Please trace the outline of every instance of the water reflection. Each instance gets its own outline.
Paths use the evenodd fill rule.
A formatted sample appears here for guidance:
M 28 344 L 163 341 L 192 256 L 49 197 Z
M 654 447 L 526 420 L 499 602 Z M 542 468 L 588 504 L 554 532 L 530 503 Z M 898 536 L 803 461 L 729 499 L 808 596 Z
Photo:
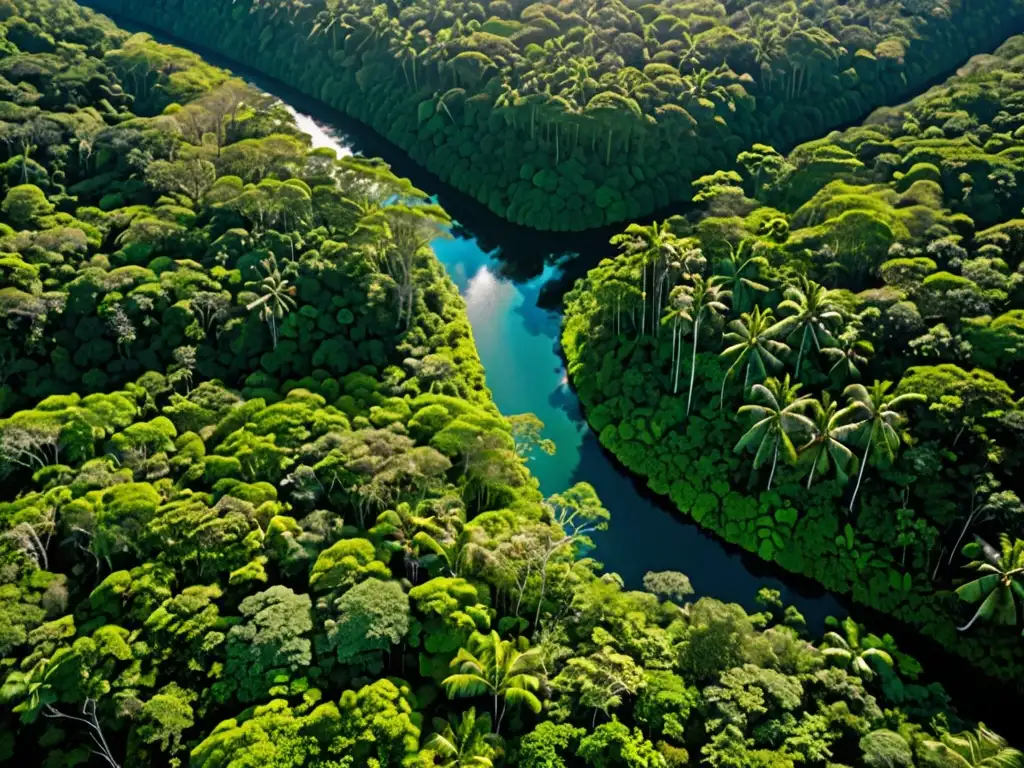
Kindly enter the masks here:
M 628 585 L 637 588 L 648 570 L 681 570 L 689 575 L 698 594 L 710 595 L 755 609 L 754 596 L 761 585 L 776 588 L 802 611 L 814 627 L 821 627 L 826 614 L 841 615 L 845 613 L 834 599 L 810 585 L 798 591 L 770 575 L 770 567 L 753 557 L 724 545 L 667 510 L 628 475 L 619 471 L 586 423 L 578 400 L 567 384 L 566 371 L 558 351 L 559 314 L 537 306 L 543 288 L 560 275 L 559 268 L 549 264 L 534 278 L 517 283 L 501 274 L 499 254 L 484 252 L 474 240 L 459 238 L 435 242 L 433 248 L 466 299 L 469 318 L 494 399 L 504 413 L 534 412 L 546 425 L 545 435 L 557 443 L 555 456 L 537 455 L 530 464 L 546 495 L 581 481 L 592 483 L 613 516 L 608 530 L 595 536 L 597 555 L 609 569 L 619 573 Z
M 285 104 L 285 108 L 293 117 L 298 128 L 311 137 L 314 148 L 328 147 L 335 150 L 339 158 L 353 155 L 351 142 L 346 140 L 345 136 L 336 135 L 340 133 L 336 128 L 318 121 L 309 115 L 298 111 L 291 105 Z
M 697 593 L 741 604 L 748 609 L 757 609 L 754 598 L 761 585 L 777 589 L 804 613 L 812 627 L 820 630 L 826 615 L 846 615 L 839 603 L 814 584 L 790 577 L 784 582 L 771 575 L 771 567 L 753 556 L 727 546 L 683 520 L 615 465 L 586 423 L 578 399 L 569 386 L 558 344 L 560 315 L 548 307 L 560 305 L 561 296 L 578 274 L 610 253 L 607 232 L 567 235 L 531 233 L 502 221 L 463 196 L 432 180 L 428 188 L 458 221 L 450 239 L 439 239 L 431 246 L 464 297 L 477 346 L 495 402 L 504 414 L 533 412 L 546 424 L 545 435 L 557 444 L 555 456 L 537 455 L 530 464 L 544 494 L 552 494 L 583 480 L 593 485 L 612 515 L 610 529 L 595 536 L 596 554 L 609 570 L 619 573 L 630 587 L 637 588 L 648 570 L 681 570 L 689 575 Z M 328 146 L 350 155 L 355 137 L 299 111 L 300 125 L 313 136 L 314 147 Z M 378 154 L 375 142 L 359 136 L 357 145 L 368 154 Z M 425 185 L 414 176 L 395 162 L 395 172 L 409 175 L 419 187 Z

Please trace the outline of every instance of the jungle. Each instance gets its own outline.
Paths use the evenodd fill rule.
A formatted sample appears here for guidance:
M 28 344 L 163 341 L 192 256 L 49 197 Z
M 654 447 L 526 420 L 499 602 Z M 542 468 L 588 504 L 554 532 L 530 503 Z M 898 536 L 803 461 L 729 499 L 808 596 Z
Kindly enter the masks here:
M 1024 38 L 1014 36 L 991 55 L 976 57 L 951 80 L 900 107 L 879 109 L 863 125 L 801 145 L 786 156 L 761 143 L 736 158 L 742 172 L 722 170 L 697 180 L 699 208 L 693 215 L 629 227 L 614 239 L 623 254 L 596 267 L 568 296 L 563 341 L 574 383 L 603 444 L 694 520 L 754 553 L 912 624 L 1004 681 L 1023 684 L 1018 611 L 1023 595 L 1024 536 L 1018 463 L 1021 438 L 1022 241 L 1020 152 L 1024 146 L 1024 110 L 1021 106 Z M 992 574 L 981 583 L 971 573 Z
M 551 3 L 522 0 L 418 0 L 398 3 L 346 0 L 93 0 L 94 7 L 213 50 L 300 90 L 368 124 L 432 172 L 511 221 L 542 230 L 578 230 L 642 217 L 693 197 L 692 180 L 733 163 L 738 153 L 761 141 L 784 150 L 860 119 L 877 106 L 895 103 L 950 73 L 971 54 L 990 51 L 1012 33 L 1024 31 L 1024 3 L 1019 0 L 899 0 L 875 1 L 717 0 L 563 0 Z M 142 61 L 135 77 L 151 76 Z
M 555 449 L 533 414 L 501 414 L 490 395 L 461 297 L 428 246 L 453 226 L 443 208 L 380 161 L 313 148 L 284 104 L 190 52 L 126 30 L 70 0 L 0 0 L 0 765 L 230 768 L 494 766 L 625 768 L 855 768 L 1021 767 L 1024 755 L 954 702 L 894 637 L 846 617 L 813 634 L 798 611 L 765 588 L 754 611 L 696 595 L 684 572 L 651 571 L 636 591 L 602 568 L 591 538 L 610 522 L 602 499 L 584 482 L 543 496 L 529 465 Z M 1014 486 L 1016 253 L 1014 124 L 1018 38 L 947 86 L 852 131 L 783 155 L 763 144 L 750 150 L 767 159 L 698 179 L 701 210 L 692 217 L 629 227 L 616 240 L 624 255 L 600 265 L 568 298 L 564 340 L 574 382 L 605 442 L 635 471 L 630 445 L 656 435 L 682 509 L 717 530 L 719 492 L 745 546 L 751 508 L 758 553 L 786 567 L 784 551 L 827 563 L 840 575 L 884 569 L 887 590 L 865 577 L 878 608 L 932 612 L 920 629 L 945 633 L 956 609 L 971 660 L 1013 686 L 1017 660 L 1005 626 L 1016 611 L 1024 555 Z M 809 472 L 800 429 L 832 420 L 831 438 L 816 437 Z M 712 462 L 686 454 L 690 428 Z M 831 540 L 826 516 L 849 510 Z M 961 538 L 929 530 L 953 519 Z M 847 549 L 828 559 L 822 540 Z

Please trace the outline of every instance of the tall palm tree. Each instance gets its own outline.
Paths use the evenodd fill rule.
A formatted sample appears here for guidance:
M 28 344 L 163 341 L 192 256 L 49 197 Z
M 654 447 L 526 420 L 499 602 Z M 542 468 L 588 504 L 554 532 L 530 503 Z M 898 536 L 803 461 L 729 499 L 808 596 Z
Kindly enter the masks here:
M 802 362 L 808 341 L 812 341 L 816 350 L 821 351 L 824 346 L 832 346 L 836 341 L 829 330 L 843 320 L 834 298 L 834 292 L 802 275 L 797 284 L 787 287 L 784 301 L 779 304 L 779 310 L 793 312 L 781 322 L 790 333 L 788 340 L 791 344 L 798 335 L 800 340 L 795 372 L 795 377 L 799 379 Z
M 502 641 L 497 632 L 493 630 L 487 635 L 476 632 L 470 637 L 467 647 L 461 647 L 449 666 L 458 671 L 441 681 L 450 697 L 484 695 L 493 696 L 494 716 L 497 721 L 495 733 L 499 733 L 506 706 L 510 702 L 514 705 L 525 703 L 535 714 L 541 711 L 541 702 L 534 692 L 540 687 L 540 679 L 532 673 L 537 662 L 538 648 L 520 652 L 513 641 Z
M 938 741 L 924 741 L 921 746 L 921 756 L 929 759 L 929 765 L 941 765 L 950 768 L 1024 768 L 1024 753 L 1009 746 L 1005 739 L 987 729 L 983 724 L 979 724 L 977 731 L 967 731 L 956 734 L 943 733 Z
M 672 324 L 672 335 L 670 369 L 670 377 L 674 377 L 673 394 L 677 393 L 678 383 L 679 365 L 682 349 L 682 332 L 681 325 L 693 322 L 689 312 L 690 304 L 687 295 L 690 286 L 677 286 L 670 293 L 661 321 L 662 326 Z
M 729 291 L 721 286 L 717 277 L 706 279 L 700 275 L 694 275 L 692 286 L 682 286 L 676 291 L 674 311 L 680 320 L 689 324 L 692 329 L 693 345 L 687 407 L 687 416 L 691 409 L 696 367 L 696 358 L 699 344 L 702 322 L 716 315 L 723 315 L 729 310 L 724 301 L 730 297 Z M 673 395 L 678 391 L 679 358 L 677 358 L 674 382 Z M 681 336 L 678 344 L 681 350 Z
M 822 476 L 828 473 L 831 468 L 835 469 L 838 479 L 845 484 L 848 480 L 847 468 L 857 460 L 853 453 L 842 441 L 850 439 L 850 432 L 844 423 L 851 413 L 849 408 L 839 409 L 837 401 L 833 401 L 828 392 L 824 392 L 821 401 L 810 399 L 806 401 L 813 427 L 809 441 L 799 448 L 799 455 L 809 457 L 810 469 L 806 488 L 810 488 L 816 475 Z
M 926 397 L 919 393 L 908 393 L 901 395 L 889 394 L 893 382 L 887 381 L 876 381 L 869 390 L 861 384 L 850 384 L 844 391 L 844 396 L 848 398 L 853 422 L 847 431 L 856 431 L 865 436 L 865 448 L 849 510 L 852 512 L 863 478 L 864 471 L 873 453 L 883 460 L 892 463 L 898 451 L 906 430 L 900 429 L 907 419 L 899 410 L 913 403 L 926 401 Z
M 730 255 L 719 260 L 715 265 L 716 274 L 722 277 L 732 296 L 733 309 L 738 312 L 743 312 L 746 308 L 747 296 L 752 293 L 768 293 L 769 286 L 760 281 L 761 274 L 769 265 L 765 258 L 751 255 L 752 249 L 752 240 L 744 240 L 736 250 L 730 243 L 726 243 Z
M 807 407 L 807 397 L 798 395 L 801 384 L 792 384 L 788 373 L 783 381 L 771 377 L 762 384 L 755 384 L 752 390 L 752 399 L 760 400 L 760 404 L 742 405 L 737 412 L 742 415 L 752 414 L 756 421 L 737 443 L 734 450 L 738 453 L 751 449 L 756 451 L 753 468 L 757 470 L 770 460 L 772 465 L 767 488 L 771 488 L 780 452 L 787 463 L 795 463 L 797 456 L 792 437 L 797 434 L 810 432 L 813 428 L 813 422 L 800 412 Z
M 657 264 L 661 259 L 678 256 L 677 240 L 670 230 L 668 221 L 660 222 L 656 221 L 647 226 L 632 222 L 623 233 L 612 237 L 611 243 L 619 246 L 630 254 L 640 254 L 642 275 L 641 286 L 642 311 L 640 335 L 644 335 L 646 327 L 647 265 L 652 263 L 655 273 Z M 658 310 L 655 306 L 655 318 Z M 652 316 L 652 326 L 655 321 Z
M 821 649 L 826 658 L 850 670 L 859 677 L 867 681 L 875 677 L 877 665 L 883 665 L 891 669 L 894 663 L 891 654 L 880 648 L 862 646 L 860 638 L 860 627 L 850 617 L 842 620 L 843 635 L 833 630 L 824 634 Z
M 426 741 L 425 748 L 433 753 L 434 759 L 441 761 L 433 764 L 441 768 L 492 768 L 495 759 L 503 753 L 498 735 L 491 732 L 492 720 L 490 715 L 485 713 L 477 717 L 475 708 L 471 707 L 460 717 L 455 715 L 451 721 L 438 718 L 434 720 L 435 733 Z
M 386 42 L 399 31 L 400 24 L 397 18 L 390 16 L 386 5 L 375 5 L 370 15 L 359 19 L 359 29 L 363 33 L 363 37 L 356 49 L 357 54 L 370 42 L 372 51 L 381 41 Z
M 392 37 L 389 42 L 389 52 L 399 60 L 407 85 L 411 87 L 414 92 L 418 91 L 417 64 L 419 53 L 415 44 L 416 36 L 410 31 L 404 28 Z M 410 81 L 410 69 L 412 76 Z
M 494 109 L 503 113 L 507 124 L 517 127 L 516 122 L 516 113 L 522 105 L 522 98 L 518 90 L 514 88 L 510 80 L 504 78 L 499 87 L 499 91 L 494 103 Z
M 780 356 L 789 351 L 789 346 L 775 338 L 783 331 L 774 320 L 772 310 L 755 307 L 751 313 L 743 313 L 739 319 L 731 322 L 725 335 L 724 340 L 728 346 L 720 353 L 722 357 L 733 361 L 723 378 L 720 396 L 721 400 L 720 409 L 724 407 L 724 392 L 726 384 L 733 372 L 746 365 L 744 392 L 748 390 L 755 384 L 765 379 L 769 370 L 779 371 L 783 366 Z
M 352 31 L 353 27 L 349 22 L 351 17 L 346 8 L 339 0 L 329 0 L 317 15 L 309 35 L 310 39 L 330 32 L 332 39 L 332 47 L 335 52 L 338 48 L 338 38 L 337 34 L 339 29 L 343 30 L 346 34 Z
M 966 625 L 959 627 L 959 631 L 968 631 L 979 618 L 1001 625 L 1014 625 L 1017 621 L 1017 599 L 1024 601 L 1024 540 L 1012 540 L 1005 534 L 1001 534 L 998 550 L 976 535 L 974 543 L 966 545 L 964 552 L 975 560 L 966 566 L 983 575 L 959 587 L 955 592 L 960 599 L 970 604 L 981 603 L 973 617 Z
M 247 312 L 259 308 L 258 315 L 261 321 L 266 322 L 271 332 L 273 348 L 276 349 L 278 341 L 278 322 L 290 311 L 295 310 L 296 302 L 294 298 L 295 288 L 290 285 L 288 280 L 280 274 L 274 255 L 260 262 L 265 275 L 258 285 L 261 296 L 246 305 Z

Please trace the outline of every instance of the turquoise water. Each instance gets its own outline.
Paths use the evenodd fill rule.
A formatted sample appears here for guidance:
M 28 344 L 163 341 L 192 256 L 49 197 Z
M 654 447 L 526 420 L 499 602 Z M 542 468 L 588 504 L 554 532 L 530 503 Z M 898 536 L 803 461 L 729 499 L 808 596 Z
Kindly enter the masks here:
M 436 241 L 433 248 L 463 295 L 486 377 L 498 407 L 506 414 L 533 412 L 546 424 L 545 435 L 556 443 L 556 455 L 539 455 L 530 462 L 545 494 L 555 493 L 581 480 L 592 484 L 611 513 L 610 529 L 596 535 L 596 557 L 635 588 L 649 570 L 678 570 L 688 574 L 698 595 L 708 595 L 756 608 L 753 597 L 762 585 L 782 590 L 785 600 L 798 606 L 812 625 L 820 626 L 825 616 L 846 614 L 833 598 L 807 585 L 806 591 L 795 589 L 791 582 L 769 576 L 768 567 L 754 557 L 727 547 L 645 495 L 632 478 L 616 466 L 585 422 L 578 399 L 567 383 L 565 368 L 558 352 L 559 314 L 537 306 L 543 285 L 560 276 L 560 269 L 548 265 L 538 276 L 521 282 L 500 276 L 500 254 L 483 252 L 472 238 Z
M 838 601 L 811 582 L 784 574 L 755 557 L 711 537 L 667 507 L 616 465 L 586 424 L 579 401 L 568 384 L 558 345 L 560 314 L 547 308 L 566 286 L 565 272 L 575 275 L 607 253 L 607 235 L 548 235 L 513 227 L 416 168 L 388 154 L 387 147 L 352 126 L 342 128 L 310 115 L 317 113 L 315 105 L 289 94 L 288 100 L 301 128 L 312 136 L 315 146 L 330 146 L 342 154 L 361 151 L 383 157 L 424 191 L 434 195 L 459 220 L 451 238 L 433 242 L 434 251 L 465 299 L 475 341 L 496 403 L 505 415 L 533 412 L 546 424 L 544 436 L 554 441 L 558 451 L 552 456 L 541 454 L 531 460 L 531 468 L 545 494 L 555 493 L 583 480 L 593 485 L 611 514 L 610 527 L 595 536 L 596 556 L 608 570 L 620 574 L 628 586 L 639 588 L 644 574 L 652 570 L 679 570 L 689 576 L 697 593 L 741 604 L 748 609 L 757 609 L 754 597 L 762 585 L 781 590 L 785 601 L 797 606 L 815 629 L 823 626 L 825 615 L 846 615 Z M 564 253 L 569 246 L 586 255 Z

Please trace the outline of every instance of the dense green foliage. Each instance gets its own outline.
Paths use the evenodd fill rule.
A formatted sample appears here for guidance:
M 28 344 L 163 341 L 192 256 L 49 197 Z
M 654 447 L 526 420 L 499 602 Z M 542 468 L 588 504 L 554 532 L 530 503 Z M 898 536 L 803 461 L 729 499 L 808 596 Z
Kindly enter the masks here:
M 0 413 L 24 399 L 117 387 L 150 370 L 172 369 L 171 379 L 218 378 L 259 395 L 285 383 L 340 395 L 337 378 L 368 364 L 384 372 L 397 393 L 469 396 L 482 382 L 466 320 L 451 307 L 453 288 L 423 244 L 440 233 L 448 218 L 435 206 L 409 206 L 422 194 L 372 160 L 334 158 L 332 152 L 308 151 L 308 138 L 297 135 L 286 111 L 182 51 L 96 26 L 92 50 L 13 54 L 5 60 L 9 87 L 15 92 L 1 127 L 7 137 L 0 240 L 4 334 L 0 337 Z M 157 82 L 135 81 L 130 62 L 140 55 L 167 61 Z M 107 112 L 75 102 L 92 99 L 106 103 Z M 144 116 L 159 107 L 160 115 L 145 118 L 126 111 L 132 104 Z M 175 104 L 199 91 L 204 94 L 184 107 Z
M 575 230 L 643 216 L 694 194 L 690 181 L 733 162 L 737 154 L 757 141 L 788 147 L 859 119 L 874 107 L 907 97 L 975 52 L 990 50 L 1024 22 L 1021 0 L 810 1 L 774 0 L 756 3 L 705 0 L 536 2 L 423 0 L 397 5 L 349 0 L 96 0 L 96 6 L 208 47 L 278 79 L 370 125 L 434 173 L 511 221 L 542 229 Z
M 1024 757 L 992 732 L 957 717 L 943 692 L 894 643 L 847 620 L 813 643 L 799 614 L 765 589 L 760 614 L 705 598 L 686 603 L 692 589 L 682 573 L 648 573 L 644 592 L 630 592 L 587 555 L 609 516 L 591 487 L 582 483 L 544 500 L 526 466 L 534 450 L 552 451 L 535 416 L 501 417 L 489 397 L 460 299 L 426 245 L 446 224 L 445 214 L 381 165 L 313 151 L 279 106 L 184 52 L 126 35 L 67 0 L 0 2 L 8 91 L 3 128 L 9 136 L 2 218 L 4 401 L 0 433 L 0 763 L 225 768 L 498 766 L 611 768 L 912 766 L 1023 765 Z M 123 66 L 138 50 L 169 62 L 154 82 Z
M 901 107 L 879 110 L 864 125 L 800 146 L 786 157 L 761 144 L 738 158 L 746 173 L 720 172 L 703 180 L 700 212 L 650 227 L 632 226 L 618 239 L 625 253 L 596 267 L 569 295 L 563 339 L 571 376 L 603 445 L 697 522 L 751 551 L 920 628 L 994 676 L 1024 686 L 1024 657 L 1018 617 L 1024 604 L 1024 508 L 1020 503 L 1021 388 L 1020 339 L 1024 254 L 1021 219 L 1024 135 L 1024 38 L 1015 37 L 990 56 L 977 57 L 954 78 Z

